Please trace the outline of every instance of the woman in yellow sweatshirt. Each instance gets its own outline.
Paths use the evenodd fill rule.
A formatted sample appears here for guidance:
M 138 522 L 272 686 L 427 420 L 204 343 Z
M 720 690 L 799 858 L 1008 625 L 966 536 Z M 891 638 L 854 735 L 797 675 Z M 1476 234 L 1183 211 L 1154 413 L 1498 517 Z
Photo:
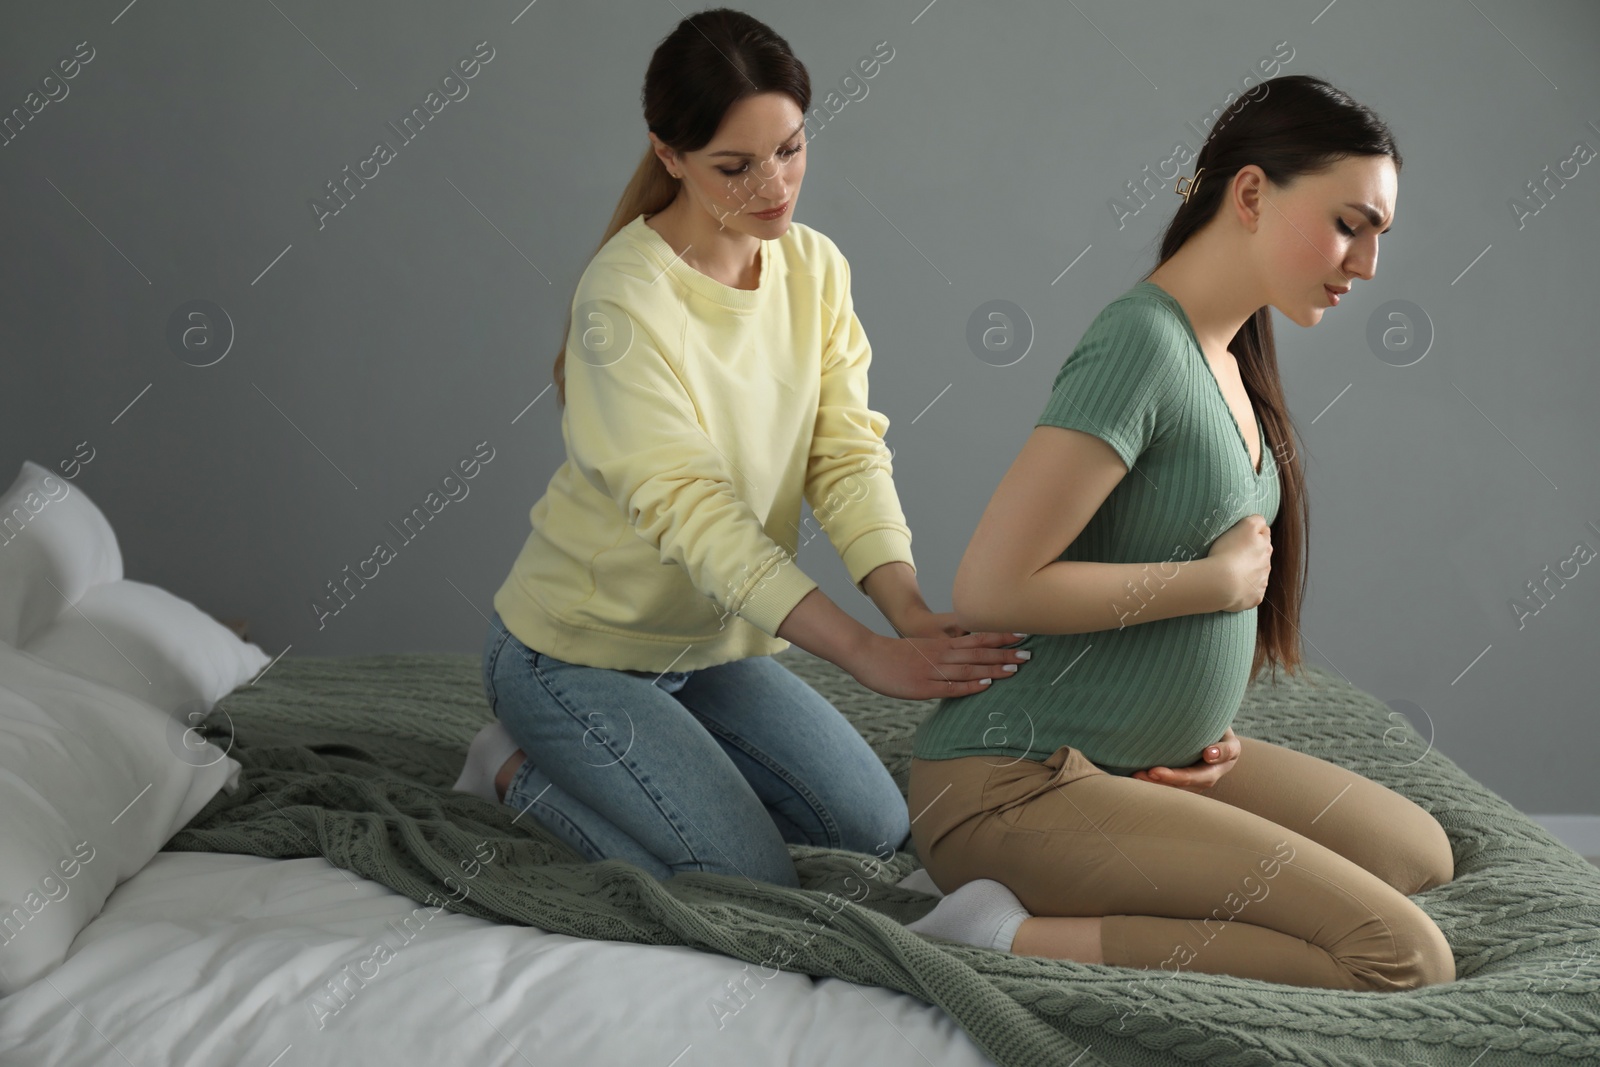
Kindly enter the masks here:
M 697 870 L 797 887 L 788 842 L 889 854 L 910 840 L 906 801 L 875 752 L 837 709 L 770 656 L 794 644 L 840 666 L 872 691 L 908 700 L 966 696 L 1014 673 L 1030 654 L 1009 647 L 1026 634 L 965 632 L 950 612 L 934 613 L 921 596 L 883 434 L 890 420 L 868 406 L 869 344 L 852 305 L 849 264 L 829 237 L 792 219 L 804 172 L 809 76 L 783 40 L 751 16 L 723 8 L 687 17 L 654 51 L 642 91 L 650 144 L 573 296 L 565 346 L 554 366 L 566 458 L 530 511 L 531 531 L 500 589 L 484 647 L 483 684 L 496 718 L 474 741 L 458 787 L 518 807 L 589 860 L 624 859 L 662 878 Z M 882 638 L 835 605 L 795 563 L 798 544 L 825 532 L 855 583 L 901 636 Z M 814 514 L 801 530 L 802 497 Z

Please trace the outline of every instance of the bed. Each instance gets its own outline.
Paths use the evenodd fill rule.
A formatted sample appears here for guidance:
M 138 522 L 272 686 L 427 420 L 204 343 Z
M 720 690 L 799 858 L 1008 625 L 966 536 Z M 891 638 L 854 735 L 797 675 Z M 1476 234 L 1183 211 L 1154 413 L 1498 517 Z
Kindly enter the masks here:
M 1323 671 L 1250 689 L 1234 728 L 1350 766 L 1410 797 L 1441 820 L 1455 851 L 1456 879 L 1413 897 L 1439 924 L 1456 952 L 1457 982 L 1401 994 L 1309 990 L 1226 976 L 1156 972 L 1017 956 L 926 938 L 903 928 L 934 905 L 913 851 L 881 856 L 791 845 L 803 886 L 794 890 L 701 873 L 658 882 L 622 861 L 586 863 L 515 811 L 451 789 L 472 733 L 488 718 L 476 655 L 284 656 L 274 662 L 187 604 L 188 614 L 148 591 L 102 589 L 126 580 L 80 489 L 37 512 L 0 555 L 0 795 L 13 819 L 0 832 L 0 902 L 41 889 L 40 863 L 81 837 L 104 848 L 20 937 L 0 946 L 0 1064 L 202 1063 L 883 1064 L 1600 1064 L 1600 871 L 1462 770 L 1374 697 Z M 776 658 L 830 699 L 857 726 L 905 791 L 912 733 L 931 705 L 874 695 L 831 664 L 791 647 Z M 161 784 L 122 811 L 121 831 L 108 835 L 82 801 L 118 777 Z M 85 619 L 108 631 L 140 678 L 93 647 Z M 0 507 L 44 485 L 44 469 L 27 463 Z M 102 729 L 131 735 L 112 760 Z M 33 555 L 5 556 L 33 534 Z M 30 572 L 48 573 L 53 602 Z

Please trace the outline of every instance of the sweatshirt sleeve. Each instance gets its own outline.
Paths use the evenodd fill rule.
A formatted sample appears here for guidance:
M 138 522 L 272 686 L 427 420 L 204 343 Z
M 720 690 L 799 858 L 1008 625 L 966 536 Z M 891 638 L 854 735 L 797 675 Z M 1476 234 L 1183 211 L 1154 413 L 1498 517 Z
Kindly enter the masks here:
M 571 339 L 597 327 L 594 322 L 574 322 L 564 361 L 568 450 L 577 469 L 596 489 L 613 499 L 637 534 L 660 552 L 661 561 L 681 566 L 696 589 L 714 601 L 725 614 L 736 614 L 773 638 L 786 616 L 817 583 L 800 569 L 790 551 L 770 537 L 753 509 L 739 496 L 724 456 L 699 426 L 692 398 L 654 338 L 614 300 L 585 301 L 585 315 L 620 325 L 631 340 L 623 356 L 602 361 Z
M 910 533 L 892 479 L 892 454 L 882 438 L 891 420 L 868 406 L 868 381 L 871 347 L 852 304 L 849 263 L 835 247 L 824 313 L 834 313 L 822 355 L 820 396 L 807 467 L 805 496 L 818 523 L 824 528 L 857 588 L 873 569 L 890 561 L 904 561 L 915 570 Z

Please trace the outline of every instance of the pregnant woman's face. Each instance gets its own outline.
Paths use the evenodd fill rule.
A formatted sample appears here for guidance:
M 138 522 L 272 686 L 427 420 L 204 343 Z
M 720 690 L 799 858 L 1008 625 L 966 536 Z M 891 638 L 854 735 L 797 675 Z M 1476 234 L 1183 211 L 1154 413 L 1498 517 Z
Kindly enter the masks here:
M 725 227 L 766 241 L 781 237 L 788 228 L 806 168 L 804 116 L 792 98 L 785 93 L 771 92 L 744 98 L 731 106 L 713 139 L 700 150 L 681 154 L 679 168 L 690 199 Z M 782 207 L 781 213 L 763 219 L 760 213 Z
M 1335 306 L 1325 287 L 1338 291 L 1350 286 L 1355 278 L 1372 279 L 1377 265 L 1379 236 L 1391 226 L 1397 192 L 1397 175 L 1391 158 L 1386 155 L 1346 157 L 1321 173 L 1304 175 L 1282 188 L 1265 181 L 1258 184 L 1263 199 L 1255 218 L 1261 254 L 1265 257 L 1260 273 L 1267 287 L 1268 302 L 1297 324 L 1308 327 L 1322 320 L 1322 314 Z

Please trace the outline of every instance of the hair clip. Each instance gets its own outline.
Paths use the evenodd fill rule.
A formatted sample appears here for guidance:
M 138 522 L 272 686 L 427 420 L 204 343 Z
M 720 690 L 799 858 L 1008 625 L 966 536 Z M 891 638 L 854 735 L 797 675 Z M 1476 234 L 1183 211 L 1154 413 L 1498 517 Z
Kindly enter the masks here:
M 1186 204 L 1197 188 L 1205 168 L 1200 168 L 1192 178 L 1185 176 L 1179 178 L 1173 190 L 1184 198 Z M 1186 184 L 1187 188 L 1179 188 Z

